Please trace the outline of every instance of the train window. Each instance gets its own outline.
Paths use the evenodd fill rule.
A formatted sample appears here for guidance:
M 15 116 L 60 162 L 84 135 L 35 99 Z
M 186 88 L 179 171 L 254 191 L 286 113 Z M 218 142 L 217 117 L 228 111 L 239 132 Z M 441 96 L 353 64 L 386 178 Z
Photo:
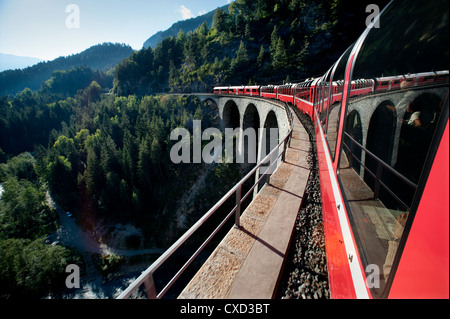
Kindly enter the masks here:
M 330 91 L 330 87 L 331 69 L 326 75 L 326 77 L 323 83 L 324 95 L 324 100 L 322 108 L 320 114 L 320 119 L 324 133 L 326 134 L 327 133 L 326 120 L 327 122 L 328 113 L 330 102 L 330 97 L 331 93 Z
M 340 153 L 338 178 L 347 204 L 347 208 L 364 267 L 376 264 L 381 273 L 379 286 L 371 289 L 373 297 L 385 297 L 393 278 L 395 256 L 402 253 L 399 245 L 407 234 L 403 231 L 408 220 L 414 216 L 414 198 L 420 199 L 419 181 L 426 177 L 426 161 L 432 161 L 433 140 L 438 122 L 449 120 L 440 117 L 444 106 L 448 107 L 448 81 L 440 82 L 431 79 L 425 83 L 393 86 L 382 91 L 369 94 L 353 93 L 348 101 L 342 148 Z M 390 82 L 382 78 L 414 73 L 416 78 L 437 70 L 448 73 L 449 42 L 448 37 L 448 1 L 429 1 L 425 2 L 393 2 L 381 18 L 380 29 L 374 28 L 370 30 L 356 58 L 352 80 L 377 78 L 382 86 Z M 413 81 L 412 77 L 405 81 Z
M 332 83 L 337 82 L 338 86 L 338 94 L 333 95 L 330 107 L 329 108 L 327 123 L 327 134 L 326 136 L 332 160 L 334 161 L 336 151 L 336 147 L 338 132 L 343 92 L 343 81 L 345 78 L 345 72 L 347 64 L 348 59 L 353 48 L 352 44 L 345 52 L 341 57 L 336 65 L 333 70 L 331 79 Z
M 330 84 L 331 70 L 329 70 L 321 80 L 317 83 L 316 88 L 317 89 L 316 93 L 319 97 L 319 103 L 316 107 L 323 130 L 326 135 L 326 124 L 328 112 L 329 105 L 330 91 Z

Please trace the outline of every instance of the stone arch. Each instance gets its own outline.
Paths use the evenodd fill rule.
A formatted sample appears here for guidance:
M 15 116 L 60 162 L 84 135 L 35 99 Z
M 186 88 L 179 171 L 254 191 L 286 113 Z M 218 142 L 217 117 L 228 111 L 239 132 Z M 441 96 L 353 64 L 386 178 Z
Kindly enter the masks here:
M 229 100 L 224 104 L 222 119 L 223 117 L 223 124 L 225 128 L 231 128 L 235 129 L 240 127 L 240 114 L 239 109 L 237 105 L 233 100 Z
M 362 145 L 364 145 L 363 140 L 363 133 L 361 116 L 357 110 L 352 110 L 348 115 L 345 124 L 345 131 L 357 142 Z M 349 140 L 345 134 L 344 137 L 344 142 L 348 147 L 349 149 L 344 148 L 350 165 L 359 173 L 361 166 L 359 162 L 363 161 L 362 160 L 362 152 L 361 148 L 357 146 Z
M 242 127 L 244 134 L 243 138 L 244 148 L 244 158 L 247 159 L 249 163 L 256 163 L 258 158 L 259 148 L 259 136 L 258 138 L 259 129 L 261 125 L 260 120 L 260 116 L 258 110 L 254 104 L 250 103 L 245 110 L 242 123 Z
M 263 129 L 264 127 L 264 132 L 262 140 L 262 147 L 260 148 L 264 148 L 265 152 L 266 155 L 270 153 L 270 151 L 278 145 L 280 137 L 279 134 L 279 129 L 278 120 L 274 111 L 270 110 L 267 115 L 264 122 Z M 275 130 L 271 130 L 275 128 L 277 129 Z
M 385 100 L 377 106 L 370 119 L 367 135 L 366 148 L 380 159 L 388 164 L 391 164 L 394 144 L 394 140 L 397 123 L 397 115 L 394 103 L 390 100 Z M 365 166 L 374 174 L 376 174 L 377 166 L 377 162 L 370 156 L 366 154 L 365 159 Z M 371 188 L 375 185 L 375 178 L 369 173 L 365 172 L 364 179 Z
M 244 130 L 250 127 L 257 129 L 260 127 L 260 118 L 258 110 L 254 104 L 250 103 L 247 107 L 244 113 L 243 120 L 243 128 Z

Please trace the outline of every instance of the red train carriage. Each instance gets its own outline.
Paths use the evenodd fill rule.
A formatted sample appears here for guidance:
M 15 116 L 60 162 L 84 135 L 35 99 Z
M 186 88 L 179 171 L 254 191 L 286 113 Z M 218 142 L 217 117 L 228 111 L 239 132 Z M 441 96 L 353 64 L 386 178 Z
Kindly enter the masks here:
M 244 86 L 230 86 L 229 89 L 229 94 L 236 95 L 243 95 L 244 90 Z
M 293 99 L 294 93 L 294 89 L 295 85 L 291 84 L 286 84 L 278 86 L 278 87 L 277 93 L 278 91 L 278 96 L 277 98 L 282 101 L 289 103 L 293 105 L 294 104 Z
M 375 81 L 372 79 L 360 79 L 352 81 L 351 86 L 351 97 L 355 96 L 366 95 L 374 92 Z
M 313 107 L 315 87 L 319 79 L 311 79 L 304 82 L 300 83 L 294 85 L 294 104 L 299 110 L 308 115 L 312 117 L 313 115 Z
M 338 80 L 340 81 L 333 81 L 332 86 L 331 100 L 331 104 L 333 104 L 336 102 L 340 101 L 342 97 L 344 81 L 342 80 Z
M 226 87 L 214 87 L 213 92 L 215 94 L 229 94 L 229 88 L 228 86 Z
M 254 96 L 260 96 L 260 86 L 246 86 L 245 85 L 243 94 L 245 95 Z
M 447 70 L 445 71 L 437 71 L 436 73 L 435 82 L 438 83 L 445 83 L 449 81 L 449 71 Z
M 381 13 L 380 28 L 368 28 L 354 45 L 341 58 L 321 81 L 329 81 L 327 85 L 318 82 L 314 117 L 319 165 L 330 289 L 332 298 L 449 298 L 449 102 L 448 71 L 432 72 L 448 68 L 448 20 L 444 16 L 448 10 L 448 1 L 412 2 L 393 2 Z M 360 90 L 366 85 L 357 81 L 362 78 L 375 79 L 374 94 L 362 94 Z M 326 122 L 321 119 L 321 109 L 331 99 L 333 104 L 326 113 Z M 412 27 L 407 37 L 397 31 L 407 25 Z M 426 45 L 420 40 L 425 34 L 430 38 Z M 389 39 L 391 45 L 379 45 Z M 420 119 L 419 124 L 410 119 Z
M 262 86 L 260 92 L 261 97 L 273 99 L 277 99 L 278 96 L 277 91 L 278 87 L 274 85 L 269 85 L 265 86 Z
M 402 82 L 406 81 L 406 78 L 402 75 L 398 75 L 394 76 L 384 77 L 375 78 L 375 81 L 374 92 L 380 92 L 392 90 L 396 89 L 400 89 L 401 85 Z

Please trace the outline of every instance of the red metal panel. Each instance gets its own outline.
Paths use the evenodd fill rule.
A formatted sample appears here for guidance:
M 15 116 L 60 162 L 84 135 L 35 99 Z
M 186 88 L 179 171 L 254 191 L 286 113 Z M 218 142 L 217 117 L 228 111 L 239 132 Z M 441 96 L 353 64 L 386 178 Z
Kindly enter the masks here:
M 449 298 L 449 178 L 449 125 L 448 121 L 437 153 L 412 226 L 390 291 L 389 298 Z
M 278 94 L 278 99 L 282 101 L 286 101 L 285 102 L 293 104 L 293 96 L 291 95 L 282 94 Z
M 317 151 L 319 167 L 321 195 L 322 195 L 322 210 L 327 258 L 329 285 L 332 298 L 340 299 L 356 298 L 356 293 L 354 289 L 351 272 L 349 268 L 344 241 L 337 211 L 336 204 L 329 175 L 329 168 L 325 156 L 325 152 L 329 152 L 326 141 L 322 139 L 323 135 L 320 132 L 320 128 L 315 119 L 314 123 L 315 125 Z

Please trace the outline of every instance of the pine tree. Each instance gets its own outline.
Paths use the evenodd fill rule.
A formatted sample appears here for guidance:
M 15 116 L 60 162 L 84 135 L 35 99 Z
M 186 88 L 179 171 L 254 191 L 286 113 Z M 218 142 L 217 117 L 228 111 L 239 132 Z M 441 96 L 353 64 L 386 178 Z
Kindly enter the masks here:
M 287 66 L 287 57 L 286 50 L 284 46 L 283 40 L 279 37 L 277 43 L 275 51 L 272 57 L 272 65 L 275 70 L 282 70 L 286 68 Z
M 263 45 L 261 45 L 259 53 L 257 59 L 257 63 L 258 67 L 262 67 L 264 63 L 265 57 L 265 50 Z
M 239 47 L 236 53 L 236 58 L 232 61 L 231 66 L 232 70 L 235 71 L 241 70 L 242 68 L 246 67 L 249 61 L 247 50 L 243 41 L 241 40 Z
M 226 31 L 227 29 L 227 13 L 223 10 L 221 8 L 217 8 L 215 11 L 213 18 L 212 24 L 212 28 L 216 29 L 219 32 Z
M 275 54 L 277 45 L 279 38 L 277 25 L 275 25 L 271 34 L 271 38 L 270 51 L 271 56 L 273 56 Z

